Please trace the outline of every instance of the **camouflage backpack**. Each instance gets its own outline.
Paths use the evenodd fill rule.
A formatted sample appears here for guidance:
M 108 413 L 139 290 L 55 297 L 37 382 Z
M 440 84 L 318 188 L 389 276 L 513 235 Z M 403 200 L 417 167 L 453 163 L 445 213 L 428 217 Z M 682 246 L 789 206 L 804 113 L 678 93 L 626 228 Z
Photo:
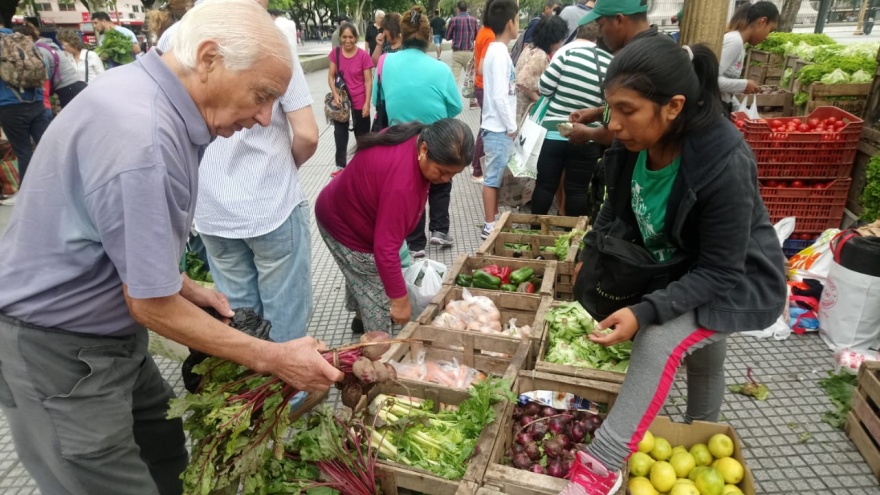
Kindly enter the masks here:
M 21 91 L 33 88 L 41 88 L 48 79 L 48 73 L 42 57 L 31 38 L 21 33 L 0 34 L 0 77 L 10 89 Z

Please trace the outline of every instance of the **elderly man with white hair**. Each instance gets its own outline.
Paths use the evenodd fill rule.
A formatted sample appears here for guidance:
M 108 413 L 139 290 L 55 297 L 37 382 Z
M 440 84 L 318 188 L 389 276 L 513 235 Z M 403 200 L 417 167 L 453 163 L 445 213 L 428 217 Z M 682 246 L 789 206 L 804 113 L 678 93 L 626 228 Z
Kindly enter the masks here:
M 382 29 L 381 25 L 386 13 L 381 10 L 376 10 L 375 15 L 375 23 L 367 26 L 365 38 L 365 49 L 368 54 L 372 54 L 374 51 L 377 44 L 377 38 L 378 34 L 382 33 Z
M 244 128 L 269 125 L 275 100 L 284 93 L 291 79 L 292 61 L 287 41 L 265 10 L 251 0 L 215 0 L 196 7 L 184 17 L 168 53 L 152 51 L 134 63 L 111 71 L 80 94 L 41 139 L 7 231 L 0 240 L 0 280 L 0 402 L 20 459 L 44 494 L 181 494 L 180 474 L 188 463 L 181 420 L 165 419 L 169 400 L 175 395 L 147 351 L 147 328 L 197 350 L 240 363 L 256 371 L 275 374 L 301 391 L 325 390 L 343 375 L 321 358 L 319 342 L 308 337 L 279 344 L 253 338 L 208 315 L 202 308 L 211 308 L 224 318 L 233 316 L 225 296 L 198 286 L 178 270 L 196 204 L 199 157 L 214 136 L 228 137 Z

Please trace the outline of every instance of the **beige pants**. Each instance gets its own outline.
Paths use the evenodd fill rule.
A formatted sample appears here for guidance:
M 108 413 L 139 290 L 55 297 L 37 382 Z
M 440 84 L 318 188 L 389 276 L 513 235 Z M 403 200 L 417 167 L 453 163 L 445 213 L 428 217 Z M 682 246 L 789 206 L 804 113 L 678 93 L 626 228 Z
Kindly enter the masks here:
M 467 66 L 473 57 L 473 51 L 454 51 L 453 54 L 451 67 L 456 83 L 459 84 L 459 77 L 461 73 Z

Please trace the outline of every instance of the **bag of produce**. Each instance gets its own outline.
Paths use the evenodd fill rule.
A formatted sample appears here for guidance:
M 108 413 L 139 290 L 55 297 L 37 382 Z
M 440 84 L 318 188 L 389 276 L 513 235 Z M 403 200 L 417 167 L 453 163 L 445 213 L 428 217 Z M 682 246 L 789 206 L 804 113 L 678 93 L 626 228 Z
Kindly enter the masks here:
M 404 276 L 411 305 L 413 315 L 418 315 L 425 310 L 442 287 L 443 279 L 447 269 L 444 264 L 428 259 L 424 259 L 414 263 L 404 271 Z

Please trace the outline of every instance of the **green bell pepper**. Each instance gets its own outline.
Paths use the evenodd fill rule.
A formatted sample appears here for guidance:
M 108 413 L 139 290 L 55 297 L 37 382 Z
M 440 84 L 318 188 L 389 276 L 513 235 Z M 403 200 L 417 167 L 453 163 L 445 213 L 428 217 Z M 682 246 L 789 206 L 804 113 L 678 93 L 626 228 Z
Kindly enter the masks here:
M 517 285 L 529 281 L 533 277 L 535 272 L 532 268 L 527 267 L 523 267 L 511 273 L 510 278 L 511 283 Z
M 499 277 L 493 276 L 482 270 L 477 270 L 473 272 L 473 287 L 480 288 L 497 290 L 500 289 L 501 284 L 501 280 Z
M 514 292 L 517 290 L 517 286 L 512 284 L 502 284 L 499 288 L 503 291 Z
M 471 287 L 473 284 L 473 277 L 469 275 L 463 274 L 459 274 L 456 278 L 455 282 L 457 286 L 467 287 Z

